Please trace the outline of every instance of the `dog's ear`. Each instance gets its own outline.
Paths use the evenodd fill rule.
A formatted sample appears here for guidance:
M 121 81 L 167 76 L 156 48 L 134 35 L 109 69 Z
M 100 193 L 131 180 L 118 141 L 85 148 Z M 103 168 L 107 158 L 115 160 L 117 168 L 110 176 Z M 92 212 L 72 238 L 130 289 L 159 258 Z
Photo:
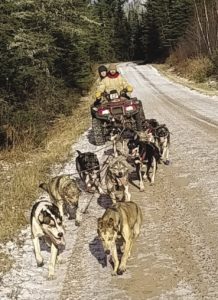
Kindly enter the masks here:
M 79 156 L 81 156 L 82 153 L 80 152 L 82 151 L 76 150 Z
M 114 229 L 117 233 L 119 230 L 119 229 L 118 225 L 116 225 L 115 224 Z
M 44 219 L 44 217 L 42 213 L 40 213 L 38 217 L 39 222 L 42 223 Z
M 43 189 L 44 191 L 48 192 L 48 185 L 46 183 L 43 183 L 39 184 L 39 187 Z
M 109 218 L 108 225 L 110 227 L 114 227 L 114 220 L 111 218 Z

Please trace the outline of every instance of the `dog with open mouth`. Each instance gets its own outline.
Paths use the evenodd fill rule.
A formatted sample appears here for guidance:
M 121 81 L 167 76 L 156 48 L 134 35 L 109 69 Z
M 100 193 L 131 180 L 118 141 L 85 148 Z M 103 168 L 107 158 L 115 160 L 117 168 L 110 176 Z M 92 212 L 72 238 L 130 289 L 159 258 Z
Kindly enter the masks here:
M 60 175 L 49 179 L 51 180 L 47 183 L 42 183 L 38 186 L 46 191 L 49 195 L 51 199 L 58 207 L 62 218 L 63 218 L 64 214 L 64 210 L 68 215 L 69 219 L 72 219 L 75 214 L 76 213 L 74 213 L 78 206 L 79 196 L 80 198 L 81 191 L 75 179 L 71 178 L 70 175 Z
M 108 166 L 106 171 L 105 180 L 107 191 L 113 203 L 114 203 L 118 200 L 130 201 L 131 197 L 131 193 L 129 191 L 129 181 L 128 179 L 129 167 L 126 161 L 125 162 L 123 156 L 117 156 L 119 157 L 115 157 L 108 161 Z
M 101 195 L 103 192 L 101 185 L 100 170 L 100 166 L 99 161 L 96 154 L 91 152 L 84 152 L 82 153 L 81 151 L 77 150 L 78 155 L 76 158 L 76 168 L 79 175 L 81 179 L 85 184 L 88 192 L 94 192 L 97 190 Z
M 114 265 L 112 275 L 122 275 L 126 270 L 126 265 L 127 261 L 131 254 L 131 251 L 134 240 L 138 237 L 142 221 L 142 212 L 139 206 L 135 203 L 130 201 L 131 202 L 120 202 L 115 204 L 111 207 L 107 209 L 102 217 L 98 219 L 97 226 L 97 231 L 99 238 L 101 241 L 106 255 L 111 254 Z M 122 246 L 122 250 L 123 254 L 120 263 L 119 261 L 117 251 L 117 243 L 120 239 Z
M 44 262 L 43 263 L 43 258 L 41 254 L 40 242 L 39 238 L 43 237 L 47 243 L 51 246 L 51 255 L 48 270 L 48 276 L 50 280 L 54 277 L 55 267 L 59 249 L 60 248 L 65 246 L 64 231 L 62 222 L 62 218 L 59 210 L 57 206 L 53 203 L 49 201 L 45 200 L 40 201 L 35 203 L 32 208 L 31 213 L 30 221 L 31 225 L 31 230 L 32 238 L 34 249 L 37 265 L 39 267 L 43 266 Z

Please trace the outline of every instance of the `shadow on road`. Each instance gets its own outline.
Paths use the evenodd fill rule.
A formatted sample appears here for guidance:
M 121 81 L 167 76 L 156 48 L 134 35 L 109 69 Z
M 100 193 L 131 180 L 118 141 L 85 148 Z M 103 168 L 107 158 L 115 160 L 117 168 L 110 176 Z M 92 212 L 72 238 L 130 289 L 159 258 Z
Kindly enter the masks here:
M 89 249 L 91 253 L 97 260 L 102 266 L 102 268 L 107 267 L 107 257 L 104 252 L 101 242 L 98 237 L 95 237 L 94 240 L 89 243 Z
M 110 206 L 111 208 L 112 202 L 109 196 L 109 195 L 104 194 L 106 195 L 100 195 L 100 196 L 97 200 L 98 205 L 105 209 L 109 208 Z
M 87 138 L 90 144 L 95 145 L 95 142 L 93 132 L 91 128 L 89 131 L 88 129 Z

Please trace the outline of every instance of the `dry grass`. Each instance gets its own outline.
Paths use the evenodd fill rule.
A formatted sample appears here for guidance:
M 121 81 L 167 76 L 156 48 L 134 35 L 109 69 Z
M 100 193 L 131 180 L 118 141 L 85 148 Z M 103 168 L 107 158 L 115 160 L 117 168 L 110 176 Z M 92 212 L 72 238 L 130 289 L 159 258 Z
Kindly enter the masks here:
M 206 78 L 205 72 L 207 75 L 207 70 L 210 70 L 211 65 L 209 64 L 207 69 L 204 64 L 193 61 L 190 60 L 188 65 L 187 67 L 187 62 L 183 62 L 181 67 L 177 64 L 176 68 L 171 62 L 171 64 L 165 63 L 167 64 L 154 64 L 153 66 L 158 70 L 164 75 L 173 81 L 181 84 L 198 91 L 201 93 L 208 95 L 218 95 L 218 83 L 216 79 L 211 81 L 210 78 Z M 200 82 L 203 80 L 198 79 L 203 77 L 204 78 L 203 82 Z M 200 70 L 201 68 L 201 72 L 200 74 Z
M 48 174 L 51 167 L 55 164 L 65 162 L 69 156 L 72 145 L 78 138 L 88 127 L 90 123 L 89 108 L 91 102 L 91 98 L 84 98 L 78 108 L 73 112 L 73 116 L 67 118 L 59 119 L 49 134 L 47 139 L 41 148 L 26 152 L 22 151 L 22 147 L 14 149 L 10 152 L 0 152 L 0 187 L 1 191 L 0 210 L 0 218 L 1 222 L 0 231 L 0 242 L 5 242 L 13 239 L 15 235 L 22 227 L 28 223 L 27 214 L 33 202 L 39 193 L 38 185 Z M 2 264 L 3 259 L 0 259 L 0 271 L 5 269 Z
M 193 81 L 198 83 L 202 83 L 204 82 L 213 74 L 214 70 L 214 66 L 212 62 L 209 58 L 205 57 L 188 58 L 181 61 L 174 61 L 175 59 L 172 54 L 168 59 L 166 63 L 170 65 L 170 66 L 174 66 L 174 69 L 177 74 L 189 79 Z
M 2 252 L 0 252 L 0 275 L 1 273 L 3 274 L 10 270 L 11 267 L 13 263 L 12 259 L 6 254 Z M 0 279 L 1 281 L 1 277 Z

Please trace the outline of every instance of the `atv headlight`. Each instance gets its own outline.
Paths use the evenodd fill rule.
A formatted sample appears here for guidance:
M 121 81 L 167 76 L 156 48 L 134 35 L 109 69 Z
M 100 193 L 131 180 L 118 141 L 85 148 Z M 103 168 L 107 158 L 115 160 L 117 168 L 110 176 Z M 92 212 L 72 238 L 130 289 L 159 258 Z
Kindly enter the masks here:
M 126 111 L 130 111 L 134 110 L 133 106 L 128 106 L 124 109 L 126 109 Z
M 110 112 L 107 108 L 106 110 L 102 110 L 101 114 L 103 115 L 107 115 L 111 113 Z

